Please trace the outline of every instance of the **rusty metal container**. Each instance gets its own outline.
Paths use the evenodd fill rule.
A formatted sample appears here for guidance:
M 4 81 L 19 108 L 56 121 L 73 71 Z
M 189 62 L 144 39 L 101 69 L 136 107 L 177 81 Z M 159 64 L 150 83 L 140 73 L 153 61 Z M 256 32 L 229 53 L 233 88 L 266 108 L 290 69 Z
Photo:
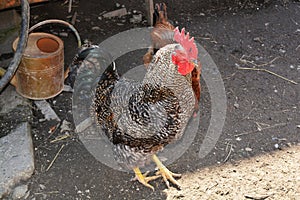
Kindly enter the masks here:
M 16 85 L 16 89 L 18 93 L 27 98 L 37 100 L 46 99 L 54 97 L 62 91 L 64 83 L 64 50 L 63 41 L 59 38 L 51 34 L 45 33 L 30 33 L 28 39 L 27 46 L 24 53 L 20 64 L 15 76 L 17 84 Z M 13 42 L 13 49 L 16 50 L 18 38 Z

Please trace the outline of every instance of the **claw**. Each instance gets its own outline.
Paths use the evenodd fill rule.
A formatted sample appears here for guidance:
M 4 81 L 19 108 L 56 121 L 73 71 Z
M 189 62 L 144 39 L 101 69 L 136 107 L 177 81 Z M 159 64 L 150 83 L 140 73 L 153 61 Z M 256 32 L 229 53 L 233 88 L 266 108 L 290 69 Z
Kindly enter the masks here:
M 139 182 L 145 186 L 151 188 L 154 192 L 154 187 L 148 183 L 148 182 L 156 179 L 162 176 L 160 175 L 153 176 L 147 177 L 146 177 L 149 172 L 147 172 L 144 174 L 143 175 L 138 167 L 134 168 L 133 171 L 135 172 L 136 178 L 135 176 L 134 180 L 138 180 Z
M 181 177 L 181 174 L 174 173 L 168 170 L 161 162 L 156 155 L 153 155 L 152 158 L 153 160 L 156 164 L 159 170 L 156 174 L 162 176 L 162 177 L 168 188 L 170 187 L 169 181 L 175 185 L 180 189 L 181 188 L 180 184 L 176 181 L 174 177 Z
M 181 177 L 181 174 L 174 173 L 170 171 L 165 167 L 161 169 L 157 172 L 156 171 L 156 175 L 161 175 L 166 184 L 169 189 L 170 187 L 170 185 L 168 180 L 170 180 L 170 182 L 171 182 L 179 188 L 181 188 L 180 184 L 176 181 L 174 177 L 179 178 Z

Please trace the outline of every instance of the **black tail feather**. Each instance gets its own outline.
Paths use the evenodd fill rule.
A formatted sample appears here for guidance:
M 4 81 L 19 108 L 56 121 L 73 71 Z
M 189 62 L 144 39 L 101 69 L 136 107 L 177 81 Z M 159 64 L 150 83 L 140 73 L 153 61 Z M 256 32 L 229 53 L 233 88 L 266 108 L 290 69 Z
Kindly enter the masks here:
M 73 60 L 70 66 L 69 67 L 69 72 L 67 77 L 65 80 L 65 84 L 70 85 L 73 89 L 75 81 L 78 71 L 82 63 L 87 57 L 91 52 L 93 50 L 97 48 L 100 48 L 96 45 L 88 45 L 86 46 L 82 46 L 79 50 L 78 52 L 73 59 Z

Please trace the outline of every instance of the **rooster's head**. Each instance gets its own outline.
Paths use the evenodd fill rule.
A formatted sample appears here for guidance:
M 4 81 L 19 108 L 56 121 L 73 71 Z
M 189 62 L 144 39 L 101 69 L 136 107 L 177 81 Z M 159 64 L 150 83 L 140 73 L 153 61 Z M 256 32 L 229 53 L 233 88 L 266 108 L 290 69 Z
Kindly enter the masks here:
M 193 37 L 190 40 L 188 32 L 185 36 L 185 29 L 183 28 L 180 33 L 178 27 L 177 27 L 174 31 L 174 39 L 177 43 L 181 44 L 175 48 L 175 52 L 172 55 L 172 62 L 176 65 L 178 66 L 178 72 L 182 75 L 186 75 L 192 72 L 195 67 L 197 64 L 197 62 L 198 50 Z

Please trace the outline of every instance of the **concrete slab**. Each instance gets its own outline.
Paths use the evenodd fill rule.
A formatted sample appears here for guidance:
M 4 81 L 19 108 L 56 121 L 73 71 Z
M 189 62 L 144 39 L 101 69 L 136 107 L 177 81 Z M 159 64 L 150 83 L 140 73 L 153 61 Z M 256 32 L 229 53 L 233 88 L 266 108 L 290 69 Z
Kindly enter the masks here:
M 34 168 L 33 146 L 31 136 L 31 130 L 29 123 L 32 119 L 31 102 L 18 94 L 13 86 L 9 85 L 4 90 L 0 92 L 0 200 L 5 196 L 22 180 L 30 178 L 33 172 Z M 12 53 L 12 43 L 18 35 L 20 16 L 14 11 L 7 13 L 6 14 L 11 14 L 14 20 L 10 20 L 12 24 L 6 24 L 7 28 L 2 26 L 0 32 L 1 32 L 0 43 L 1 48 L 0 53 L 2 55 Z M 11 59 L 2 58 L 1 63 L 2 66 L 7 66 Z M 15 191 L 15 196 L 19 196 L 23 192 L 19 189 Z
M 29 105 L 28 100 L 19 95 L 15 90 L 15 89 L 13 86 L 9 85 L 0 95 L 0 114 L 4 114 L 8 113 L 13 110 L 19 105 Z
M 30 178 L 34 170 L 34 160 L 33 147 L 30 129 L 29 122 L 24 122 L 20 125 L 8 135 L 4 137 L 0 138 L 0 156 L 1 154 L 0 161 L 0 199 L 9 193 L 12 187 L 21 181 Z
M 0 138 L 7 135 L 13 130 L 17 128 L 21 123 L 26 122 L 30 122 L 32 119 L 32 117 L 31 102 L 28 100 L 19 95 L 15 90 L 15 88 L 10 85 L 0 94 Z

